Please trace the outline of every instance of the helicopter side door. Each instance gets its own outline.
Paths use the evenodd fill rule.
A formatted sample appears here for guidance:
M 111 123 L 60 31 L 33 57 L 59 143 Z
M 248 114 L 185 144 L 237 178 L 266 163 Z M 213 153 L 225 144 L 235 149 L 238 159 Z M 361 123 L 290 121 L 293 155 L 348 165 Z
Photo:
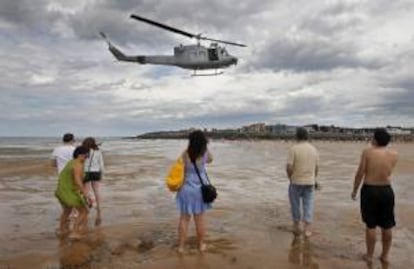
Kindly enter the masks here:
M 208 48 L 208 57 L 209 61 L 218 61 L 219 59 L 218 52 L 217 48 Z

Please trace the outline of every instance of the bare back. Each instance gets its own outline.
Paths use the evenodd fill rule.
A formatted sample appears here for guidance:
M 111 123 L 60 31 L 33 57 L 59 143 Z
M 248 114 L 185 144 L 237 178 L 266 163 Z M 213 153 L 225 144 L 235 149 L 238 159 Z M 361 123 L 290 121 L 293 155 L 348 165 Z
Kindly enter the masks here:
M 397 152 L 388 148 L 384 147 L 378 147 L 374 146 L 363 151 L 363 158 L 365 163 L 364 176 L 364 183 L 370 185 L 389 185 L 391 181 L 391 175 L 394 168 L 397 162 L 398 156 Z

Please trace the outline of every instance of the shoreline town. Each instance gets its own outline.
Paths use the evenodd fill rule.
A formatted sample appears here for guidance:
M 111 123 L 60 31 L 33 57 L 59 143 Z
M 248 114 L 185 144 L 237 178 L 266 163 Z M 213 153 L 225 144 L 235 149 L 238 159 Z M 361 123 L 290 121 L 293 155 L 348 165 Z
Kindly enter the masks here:
M 211 139 L 244 140 L 293 140 L 295 137 L 295 131 L 298 126 L 281 124 L 267 125 L 264 123 L 256 123 L 238 128 L 216 129 L 217 128 L 204 129 L 204 133 Z M 341 127 L 333 125 L 326 125 L 310 124 L 303 126 L 309 133 L 310 139 L 315 140 L 342 141 L 367 141 L 371 139 L 376 127 L 364 128 L 359 128 Z M 186 139 L 191 131 L 196 130 L 193 128 L 174 131 L 166 131 L 150 132 L 132 137 L 126 137 L 133 139 Z M 384 127 L 392 137 L 392 141 L 397 142 L 414 142 L 414 128 L 409 128 L 390 126 Z

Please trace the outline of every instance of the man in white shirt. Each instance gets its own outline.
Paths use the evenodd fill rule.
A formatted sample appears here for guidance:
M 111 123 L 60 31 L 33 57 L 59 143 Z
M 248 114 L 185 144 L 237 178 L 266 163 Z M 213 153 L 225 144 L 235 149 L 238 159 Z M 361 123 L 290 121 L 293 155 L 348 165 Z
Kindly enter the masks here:
M 316 177 L 318 173 L 319 157 L 318 153 L 315 147 L 308 142 L 308 134 L 305 128 L 298 128 L 296 131 L 296 135 L 297 143 L 290 148 L 289 151 L 286 170 L 290 182 L 289 189 L 289 198 L 291 207 L 291 211 L 294 224 L 295 234 L 301 234 L 301 222 L 304 222 L 304 228 L 305 236 L 309 237 L 312 233 L 310 229 L 313 217 L 314 189 L 316 185 Z M 303 207 L 303 214 L 301 214 L 301 200 Z
M 66 133 L 63 137 L 63 145 L 57 147 L 53 150 L 52 157 L 52 166 L 57 168 L 58 174 L 62 171 L 66 164 L 69 160 L 73 159 L 73 153 L 75 148 L 74 145 L 75 140 L 74 139 L 74 135 L 70 133 Z

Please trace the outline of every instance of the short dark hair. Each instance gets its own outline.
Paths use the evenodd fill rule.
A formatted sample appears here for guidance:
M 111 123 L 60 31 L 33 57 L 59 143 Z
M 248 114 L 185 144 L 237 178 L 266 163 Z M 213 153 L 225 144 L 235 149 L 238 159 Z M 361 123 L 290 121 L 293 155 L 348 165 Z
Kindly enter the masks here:
M 300 141 L 307 140 L 308 140 L 308 133 L 306 129 L 302 127 L 300 127 L 296 129 L 296 139 Z
M 89 149 L 83 146 L 80 146 L 76 147 L 73 153 L 73 159 L 75 159 L 80 155 L 85 155 L 89 153 Z
M 387 129 L 381 128 L 377 128 L 374 133 L 374 138 L 378 146 L 387 146 L 391 139 L 391 138 L 390 134 L 385 130 Z
M 74 135 L 71 133 L 65 133 L 63 136 L 63 140 L 62 138 L 63 142 L 64 142 L 66 143 L 74 141 Z

